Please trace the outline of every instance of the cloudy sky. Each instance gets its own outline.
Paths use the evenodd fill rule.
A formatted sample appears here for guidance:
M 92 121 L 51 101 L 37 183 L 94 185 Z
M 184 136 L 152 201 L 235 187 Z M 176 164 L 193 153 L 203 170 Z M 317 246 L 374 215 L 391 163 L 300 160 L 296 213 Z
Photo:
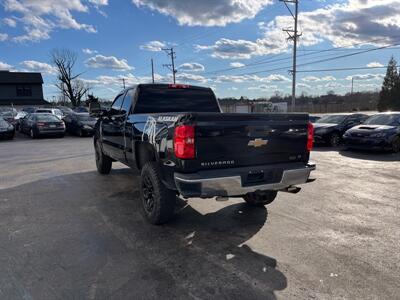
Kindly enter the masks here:
M 92 86 L 95 94 L 104 98 L 111 98 L 121 89 L 123 77 L 130 84 L 149 81 L 151 76 L 150 59 L 154 59 L 157 82 L 167 82 L 171 80 L 170 71 L 162 65 L 170 62 L 162 48 L 173 46 L 176 52 L 177 82 L 211 86 L 220 97 L 232 96 L 267 97 L 277 92 L 289 94 L 291 90 L 291 44 L 282 28 L 291 29 L 293 20 L 284 4 L 276 0 L 63 0 L 1 0 L 0 5 L 0 69 L 19 71 L 41 71 L 45 80 L 45 98 L 50 99 L 58 93 L 53 86 L 55 79 L 55 71 L 49 63 L 49 52 L 55 48 L 68 48 L 79 54 L 76 72 L 83 72 L 82 78 Z M 400 60 L 400 0 L 300 0 L 299 28 L 302 33 L 298 54 L 298 94 L 304 93 L 316 95 L 332 90 L 342 94 L 350 91 L 352 77 L 355 91 L 379 89 L 386 69 L 380 67 L 386 65 L 391 55 Z M 346 68 L 353 70 L 331 70 Z

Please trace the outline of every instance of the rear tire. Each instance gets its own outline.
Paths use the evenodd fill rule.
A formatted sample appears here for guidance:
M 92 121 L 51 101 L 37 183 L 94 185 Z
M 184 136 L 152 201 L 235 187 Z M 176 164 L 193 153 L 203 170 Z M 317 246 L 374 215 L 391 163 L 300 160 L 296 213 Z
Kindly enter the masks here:
M 399 153 L 400 151 L 400 137 L 397 137 L 393 140 L 392 145 L 392 151 L 395 153 Z
M 273 202 L 275 199 L 277 195 L 277 191 L 262 191 L 264 192 L 254 193 L 249 193 L 247 194 L 243 197 L 247 204 L 252 206 L 261 207 L 269 204 Z
M 95 140 L 95 154 L 96 166 L 99 173 L 105 175 L 110 173 L 112 166 L 112 159 L 108 156 L 103 153 L 99 140 Z
M 330 146 L 334 147 L 338 147 L 339 146 L 341 141 L 341 138 L 339 134 L 340 133 L 334 132 L 329 136 L 329 142 Z
M 161 180 L 159 169 L 155 162 L 147 162 L 144 166 L 141 172 L 140 196 L 142 211 L 146 219 L 152 224 L 159 225 L 167 222 L 173 217 L 176 199 L 176 195 L 174 191 L 167 189 Z
M 34 129 L 32 127 L 29 132 L 30 134 L 30 136 L 32 139 L 36 139 L 38 136 Z

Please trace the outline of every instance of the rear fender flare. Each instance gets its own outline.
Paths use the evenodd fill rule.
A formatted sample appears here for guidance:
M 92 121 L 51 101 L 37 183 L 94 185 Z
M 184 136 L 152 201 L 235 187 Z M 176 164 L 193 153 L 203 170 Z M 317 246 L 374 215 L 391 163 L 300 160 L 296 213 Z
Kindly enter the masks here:
M 136 166 L 138 170 L 141 170 L 142 168 L 147 162 L 152 161 L 159 162 L 159 158 L 157 154 L 157 152 L 153 144 L 152 144 L 148 142 L 137 142 L 135 146 L 135 158 Z

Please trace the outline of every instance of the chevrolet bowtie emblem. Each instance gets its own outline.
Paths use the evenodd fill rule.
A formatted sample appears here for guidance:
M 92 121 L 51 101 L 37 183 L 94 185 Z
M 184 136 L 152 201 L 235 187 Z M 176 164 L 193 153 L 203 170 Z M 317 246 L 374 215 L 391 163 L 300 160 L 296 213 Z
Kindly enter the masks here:
M 258 139 L 257 137 L 257 139 L 249 141 L 248 146 L 259 147 L 264 146 L 268 144 L 268 140 Z

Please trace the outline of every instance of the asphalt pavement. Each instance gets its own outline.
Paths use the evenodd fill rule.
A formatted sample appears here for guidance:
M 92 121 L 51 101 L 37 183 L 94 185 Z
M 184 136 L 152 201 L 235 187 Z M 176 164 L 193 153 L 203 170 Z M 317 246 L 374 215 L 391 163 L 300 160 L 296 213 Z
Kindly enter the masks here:
M 265 208 L 249 208 L 239 198 L 220 202 L 213 199 L 192 199 L 186 202 L 180 198 L 176 218 L 164 226 L 149 225 L 140 214 L 138 195 L 138 175 L 121 164 L 115 162 L 111 175 L 101 176 L 95 170 L 92 139 L 71 137 L 33 140 L 20 135 L 13 141 L 0 141 L 0 299 L 276 299 L 400 299 L 400 155 L 350 152 L 344 149 L 318 148 L 312 153 L 312 160 L 317 162 L 316 181 L 304 186 L 299 194 L 280 193 L 276 201 Z

